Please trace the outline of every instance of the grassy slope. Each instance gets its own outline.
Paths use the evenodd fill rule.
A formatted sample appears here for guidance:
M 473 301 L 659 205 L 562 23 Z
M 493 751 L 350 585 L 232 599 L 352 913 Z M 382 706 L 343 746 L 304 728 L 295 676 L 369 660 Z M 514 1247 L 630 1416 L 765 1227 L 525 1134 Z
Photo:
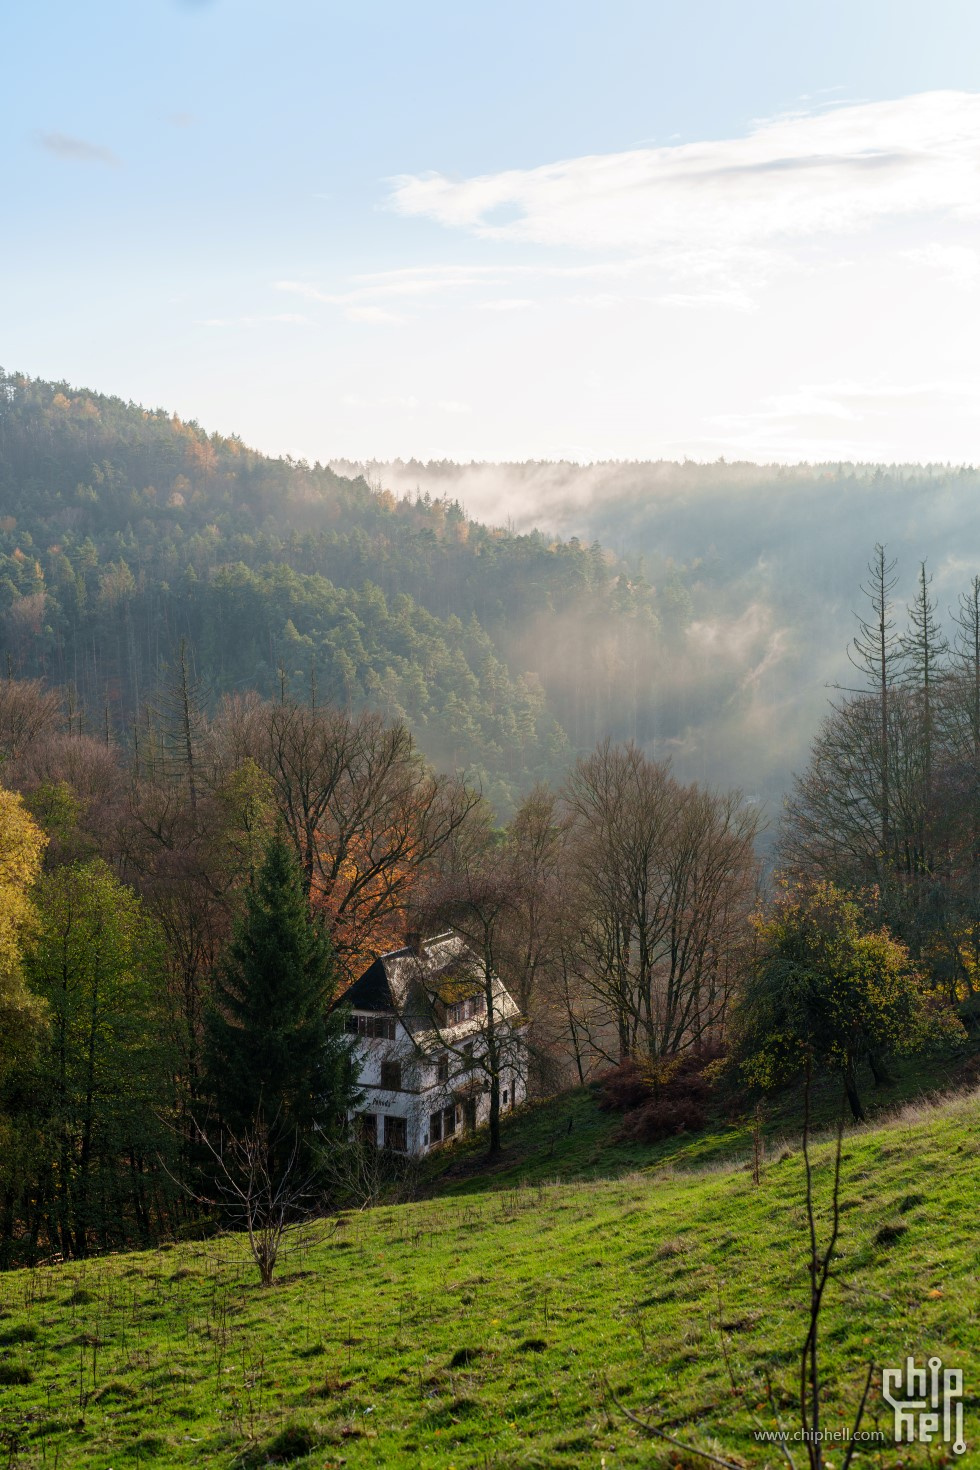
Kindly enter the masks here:
M 600 1112 L 591 1090 L 577 1089 L 503 1118 L 504 1156 L 491 1169 L 485 1164 L 486 1135 L 478 1134 L 459 1139 L 451 1150 L 428 1156 L 422 1183 L 431 1193 L 458 1194 L 562 1180 L 587 1180 L 616 1177 L 668 1161 L 676 1167 L 689 1169 L 752 1157 L 754 1122 L 752 1115 L 715 1113 L 704 1132 L 672 1137 L 652 1146 L 617 1139 L 621 1117 Z M 980 1047 L 974 1040 L 943 1059 L 926 1055 L 894 1060 L 891 1083 L 878 1089 L 872 1088 L 870 1074 L 861 1068 L 857 1079 L 869 1118 L 886 1115 L 908 1102 L 939 1093 L 963 1091 L 980 1083 Z M 770 1151 L 800 1136 L 803 1112 L 798 1088 L 767 1099 L 760 1114 L 760 1126 Z M 816 1126 L 833 1127 L 841 1099 L 839 1084 L 827 1077 L 814 1088 L 813 1113 Z
M 271 1292 L 257 1287 L 240 1239 L 233 1238 L 0 1276 L 0 1380 L 30 1375 L 31 1382 L 0 1384 L 0 1423 L 12 1466 L 259 1465 L 313 1443 L 304 1465 L 362 1467 L 614 1467 L 704 1463 L 653 1445 L 633 1430 L 606 1398 L 603 1377 L 635 1409 L 651 1405 L 686 1438 L 713 1436 L 748 1465 L 776 1464 L 777 1454 L 751 1440 L 752 1413 L 771 1423 L 758 1383 L 767 1367 L 789 1403 L 803 1328 L 804 1228 L 801 1157 L 797 1151 L 768 1161 L 760 1187 L 736 1164 L 683 1173 L 668 1165 L 612 1180 L 528 1184 L 372 1211 L 318 1227 L 320 1239 L 297 1246 Z M 839 1278 L 831 1287 L 825 1323 L 829 1419 L 852 1402 L 868 1355 L 885 1364 L 936 1353 L 966 1370 L 968 1453 L 957 1463 L 980 1465 L 980 1309 L 977 1226 L 980 1093 L 932 1108 L 924 1105 L 847 1136 Z M 901 1460 L 893 1446 L 856 1461 L 885 1467 L 942 1463 L 921 1449 Z M 720 1346 L 724 1337 L 740 1392 L 733 1392 Z M 826 1187 L 829 1152 L 817 1174 Z

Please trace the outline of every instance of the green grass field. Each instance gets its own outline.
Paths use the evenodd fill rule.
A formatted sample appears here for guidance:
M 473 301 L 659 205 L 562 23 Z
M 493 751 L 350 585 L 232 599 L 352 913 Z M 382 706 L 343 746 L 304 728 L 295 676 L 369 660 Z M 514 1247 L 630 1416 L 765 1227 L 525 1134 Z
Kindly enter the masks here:
M 512 1119 L 530 1183 L 467 1172 L 466 1151 L 443 1163 L 462 1192 L 320 1222 L 283 1259 L 276 1287 L 262 1290 L 241 1238 L 229 1237 L 0 1276 L 0 1466 L 216 1466 L 547 1467 L 694 1466 L 708 1463 L 646 1437 L 613 1402 L 655 1417 L 676 1436 L 751 1466 L 783 1464 L 775 1448 L 755 1442 L 752 1429 L 775 1422 L 763 1385 L 767 1373 L 788 1424 L 792 1420 L 806 1286 L 802 1159 L 792 1143 L 772 1146 L 758 1187 L 741 1161 L 699 1161 L 693 1139 L 647 1167 L 615 1178 L 546 1180 L 547 1166 L 582 1176 L 597 1167 L 596 1140 L 613 1126 L 584 1093 Z M 823 1324 L 828 1424 L 850 1417 L 869 1357 L 888 1365 L 936 1354 L 965 1372 L 968 1452 L 955 1463 L 980 1466 L 980 1093 L 933 1105 L 921 1103 L 846 1136 L 840 1254 Z M 902 1452 L 889 1442 L 856 1457 L 855 1464 L 894 1467 L 946 1464 L 938 1447 Z M 825 1219 L 830 1150 L 821 1145 L 817 1177 Z M 874 1393 L 866 1425 L 892 1427 Z M 573 1110 L 572 1134 L 558 1125 Z

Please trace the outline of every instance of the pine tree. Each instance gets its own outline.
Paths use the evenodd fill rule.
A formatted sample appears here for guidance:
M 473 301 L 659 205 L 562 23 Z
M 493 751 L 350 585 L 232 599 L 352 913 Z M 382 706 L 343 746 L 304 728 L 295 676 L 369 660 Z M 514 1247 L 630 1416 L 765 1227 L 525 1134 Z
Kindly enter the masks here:
M 330 1009 L 337 995 L 337 968 L 332 947 L 324 929 L 311 919 L 297 861 L 282 830 L 272 837 L 216 984 L 206 1022 L 205 1055 L 210 1091 L 221 1120 L 238 1138 L 257 1128 L 268 1137 L 273 1151 L 286 1160 L 297 1150 L 307 1166 L 323 1138 L 336 1135 L 355 1097 L 356 1071 L 344 1028 L 344 1012 Z

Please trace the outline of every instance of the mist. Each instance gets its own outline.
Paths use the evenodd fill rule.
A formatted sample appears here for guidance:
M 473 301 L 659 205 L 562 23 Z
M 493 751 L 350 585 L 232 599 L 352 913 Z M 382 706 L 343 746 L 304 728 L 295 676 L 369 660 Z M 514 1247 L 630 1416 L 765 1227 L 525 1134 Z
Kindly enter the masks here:
M 920 562 L 925 559 L 942 620 L 980 567 L 980 521 L 975 512 L 980 473 L 972 467 L 846 464 L 784 466 L 718 462 L 485 463 L 337 462 L 333 467 L 403 496 L 457 499 L 471 516 L 519 533 L 532 531 L 596 543 L 658 589 L 669 607 L 680 599 L 678 627 L 644 643 L 638 666 L 606 665 L 605 729 L 616 738 L 636 735 L 655 755 L 671 758 L 678 775 L 716 785 L 738 785 L 776 820 L 781 803 L 838 686 L 851 687 L 861 682 L 847 655 L 869 557 L 880 540 L 899 564 L 893 614 L 901 627 Z M 560 696 L 574 685 L 584 631 L 563 624 L 561 615 L 531 629 L 507 653 L 521 668 L 542 672 L 550 694 Z

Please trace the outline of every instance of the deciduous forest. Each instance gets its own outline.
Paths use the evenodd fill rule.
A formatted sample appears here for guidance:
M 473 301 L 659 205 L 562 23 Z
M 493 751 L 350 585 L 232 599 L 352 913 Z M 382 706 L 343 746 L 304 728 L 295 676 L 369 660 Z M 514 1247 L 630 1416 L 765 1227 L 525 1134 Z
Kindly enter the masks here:
M 881 545 L 873 552 L 851 650 L 855 687 L 838 690 L 779 823 L 775 886 L 760 861 L 761 808 L 738 792 L 676 775 L 651 732 L 662 670 L 682 659 L 692 597 L 677 575 L 652 585 L 598 546 L 482 527 L 452 501 L 394 495 L 321 467 L 270 460 L 168 415 L 55 385 L 5 377 L 0 407 L 5 675 L 0 682 L 0 1005 L 0 1264 L 67 1258 L 243 1220 L 259 1192 L 277 1202 L 281 1228 L 309 1196 L 321 1209 L 351 1196 L 334 1166 L 358 1092 L 358 1066 L 342 1004 L 349 982 L 414 928 L 453 928 L 507 985 L 529 1035 L 528 1086 L 536 1098 L 602 1078 L 603 1105 L 623 1113 L 625 1136 L 649 1144 L 816 1074 L 841 1082 L 855 1120 L 901 1056 L 955 1052 L 973 1026 L 980 946 L 980 581 L 963 589 L 952 641 L 943 632 L 925 563 L 905 621 L 895 603 L 895 568 Z M 502 1150 L 492 986 L 482 1064 L 491 1098 L 490 1154 Z M 267 1239 L 257 1259 L 271 1281 L 275 1253 Z

